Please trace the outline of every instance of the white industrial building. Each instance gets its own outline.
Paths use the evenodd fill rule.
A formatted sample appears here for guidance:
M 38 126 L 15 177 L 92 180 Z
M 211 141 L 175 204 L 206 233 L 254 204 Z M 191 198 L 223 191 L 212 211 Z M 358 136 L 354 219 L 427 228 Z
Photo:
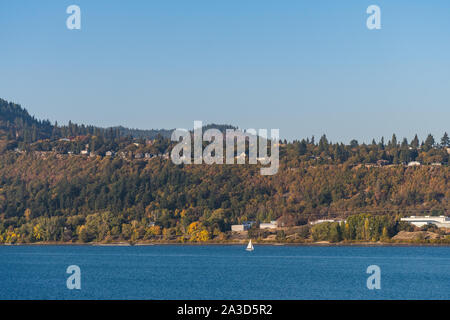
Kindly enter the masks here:
M 231 230 L 237 232 L 241 231 L 245 231 L 245 229 L 244 225 L 232 225 L 231 228 Z
M 277 223 L 276 221 L 272 221 L 269 223 L 260 223 L 260 229 L 276 229 L 277 227 Z
M 410 223 L 418 227 L 421 227 L 425 225 L 432 224 L 433 224 L 440 228 L 450 228 L 450 218 L 443 216 L 411 216 L 408 218 L 401 218 L 401 221 L 405 221 Z

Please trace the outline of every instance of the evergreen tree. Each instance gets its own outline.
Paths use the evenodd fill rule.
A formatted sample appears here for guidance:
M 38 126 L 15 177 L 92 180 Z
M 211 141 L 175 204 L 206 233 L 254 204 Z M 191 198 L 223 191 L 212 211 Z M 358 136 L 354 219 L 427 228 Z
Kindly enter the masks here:
M 435 143 L 434 137 L 430 134 L 429 134 L 426 139 L 424 145 L 425 152 L 426 151 L 428 151 L 434 147 Z
M 357 140 L 354 139 L 350 141 L 350 144 L 351 148 L 357 148 L 359 144 Z
M 420 144 L 418 137 L 416 133 L 414 138 L 411 142 L 411 147 L 416 148 L 420 147 L 419 146 L 419 142 Z
M 322 152 L 324 151 L 328 151 L 328 141 L 325 134 L 324 134 L 319 141 L 319 151 Z
M 449 147 L 450 145 L 450 139 L 446 131 L 441 139 L 441 146 L 444 147 Z
M 381 137 L 381 139 L 379 145 L 380 149 L 384 150 L 385 146 L 384 137 Z
M 393 148 L 397 148 L 398 144 L 396 135 L 394 134 L 396 133 L 394 133 L 390 142 L 390 147 Z

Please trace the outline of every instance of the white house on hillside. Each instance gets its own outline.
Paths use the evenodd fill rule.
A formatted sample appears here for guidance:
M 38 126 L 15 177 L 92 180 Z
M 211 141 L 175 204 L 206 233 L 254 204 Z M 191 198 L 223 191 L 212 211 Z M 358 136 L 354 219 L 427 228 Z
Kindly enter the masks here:
M 346 220 L 340 219 L 321 219 L 314 221 L 310 222 L 311 225 L 314 225 L 327 222 L 336 222 L 340 223 L 342 222 L 346 222 Z
M 260 223 L 260 229 L 273 229 L 277 228 L 277 223 L 276 221 L 272 221 L 269 223 Z

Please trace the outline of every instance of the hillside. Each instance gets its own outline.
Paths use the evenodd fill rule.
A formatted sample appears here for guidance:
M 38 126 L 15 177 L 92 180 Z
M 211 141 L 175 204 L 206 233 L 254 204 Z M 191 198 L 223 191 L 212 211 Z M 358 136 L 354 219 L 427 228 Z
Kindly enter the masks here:
M 35 119 L 19 106 L 2 101 L 0 120 L 4 147 L 0 152 L 0 242 L 26 242 L 49 241 L 80 242 L 99 241 L 127 241 L 173 239 L 180 241 L 202 241 L 228 238 L 231 224 L 247 221 L 263 222 L 281 218 L 287 226 L 301 226 L 322 217 L 345 217 L 362 214 L 389 217 L 385 220 L 372 219 L 379 230 L 371 239 L 378 239 L 385 233 L 392 236 L 399 231 L 399 217 L 408 214 L 447 214 L 450 207 L 450 170 L 448 166 L 448 141 L 443 137 L 440 144 L 429 137 L 421 143 L 415 139 L 398 143 L 395 136 L 387 143 L 359 144 L 355 141 L 348 145 L 328 142 L 324 135 L 317 143 L 314 138 L 282 143 L 280 147 L 280 170 L 275 176 L 261 176 L 257 165 L 192 165 L 176 166 L 167 157 L 174 143 L 160 134 L 154 139 L 125 136 L 117 131 L 72 124 L 63 128 Z M 421 165 L 407 166 L 407 161 L 418 161 Z

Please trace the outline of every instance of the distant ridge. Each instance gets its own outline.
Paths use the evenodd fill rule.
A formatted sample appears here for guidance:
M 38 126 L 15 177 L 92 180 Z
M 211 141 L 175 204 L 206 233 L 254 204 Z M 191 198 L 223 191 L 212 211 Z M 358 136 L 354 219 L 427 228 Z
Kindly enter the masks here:
M 29 114 L 29 112 L 19 104 L 13 103 L 0 98 L 0 138 L 5 135 L 9 139 L 13 139 L 17 138 L 26 142 L 32 142 L 43 139 L 58 138 L 66 138 L 70 136 L 85 135 L 89 134 L 122 137 L 126 137 L 130 136 L 139 139 L 155 139 L 159 136 L 169 140 L 174 129 L 147 129 L 127 128 L 120 125 L 105 128 L 96 126 L 81 124 L 75 124 L 70 121 L 68 125 L 59 126 L 57 123 L 53 124 L 48 120 L 39 120 Z M 223 132 L 227 129 L 234 129 L 238 128 L 231 125 L 213 124 L 208 124 L 203 127 L 204 131 L 211 128 L 216 128 Z

